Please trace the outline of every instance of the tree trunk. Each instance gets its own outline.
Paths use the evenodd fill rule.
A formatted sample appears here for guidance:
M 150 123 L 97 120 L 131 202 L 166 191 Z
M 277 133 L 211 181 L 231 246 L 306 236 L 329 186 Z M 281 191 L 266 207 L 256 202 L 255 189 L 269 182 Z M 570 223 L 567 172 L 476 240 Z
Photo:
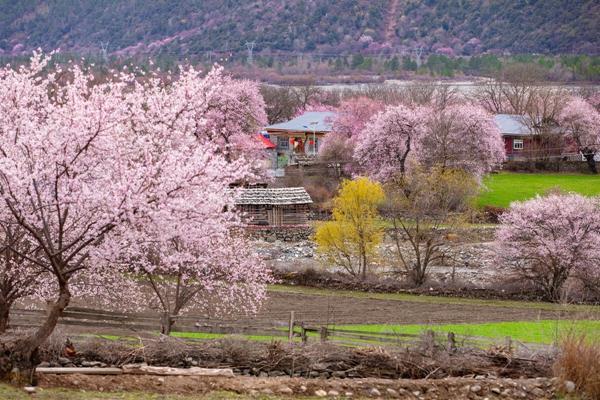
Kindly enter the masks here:
M 0 301 L 0 334 L 3 334 L 8 329 L 9 323 L 10 310 L 11 304 L 3 301 Z
M 35 384 L 35 368 L 40 361 L 38 352 L 39 346 L 43 344 L 53 332 L 57 324 L 60 317 L 70 301 L 71 295 L 67 284 L 62 282 L 59 286 L 59 295 L 57 300 L 49 305 L 46 319 L 42 325 L 30 336 L 16 340 L 13 345 L 9 347 L 7 352 L 0 357 L 5 357 L 8 355 L 10 368 L 9 375 L 4 371 L 0 371 L 3 374 L 0 379 L 4 380 L 8 380 L 16 384 Z
M 169 336 L 170 334 L 173 326 L 175 322 L 175 318 L 172 316 L 167 312 L 166 312 L 162 314 L 161 319 L 161 334 Z
M 598 174 L 598 171 L 596 165 L 595 156 L 595 152 L 586 151 L 582 152 L 582 153 L 585 158 L 589 168 L 590 172 L 594 174 Z

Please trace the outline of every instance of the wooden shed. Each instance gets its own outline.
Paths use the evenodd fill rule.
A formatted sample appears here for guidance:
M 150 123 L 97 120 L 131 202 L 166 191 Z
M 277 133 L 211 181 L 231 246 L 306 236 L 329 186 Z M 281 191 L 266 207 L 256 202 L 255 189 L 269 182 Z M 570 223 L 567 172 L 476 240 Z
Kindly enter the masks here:
M 236 200 L 236 205 L 245 215 L 245 220 L 247 224 L 261 226 L 295 226 L 304 225 L 308 224 L 309 205 L 313 202 L 310 196 L 303 187 L 291 187 L 289 188 L 247 188 L 241 190 Z

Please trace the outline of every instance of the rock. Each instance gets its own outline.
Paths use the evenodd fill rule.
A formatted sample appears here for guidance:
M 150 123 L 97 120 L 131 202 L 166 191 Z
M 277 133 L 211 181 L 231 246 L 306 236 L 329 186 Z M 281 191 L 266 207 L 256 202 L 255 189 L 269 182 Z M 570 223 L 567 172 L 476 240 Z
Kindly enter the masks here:
M 483 388 L 479 385 L 473 385 L 472 387 L 471 385 L 470 391 L 474 393 L 479 393 L 482 389 Z
M 327 392 L 321 389 L 314 391 L 315 396 L 319 397 L 323 397 L 327 396 Z
M 345 396 L 347 397 L 351 397 L 353 396 L 353 392 L 345 392 Z
M 290 388 L 286 386 L 285 386 L 278 388 L 278 391 L 280 394 L 289 395 L 293 394 L 293 390 Z
M 313 370 L 318 371 L 320 372 L 325 371 L 328 369 L 328 365 L 324 363 L 316 363 L 311 366 L 312 371 Z
M 495 387 L 491 389 L 491 393 L 492 392 L 496 394 L 500 394 L 501 392 L 500 388 Z
M 267 388 L 263 389 L 260 391 L 264 394 L 271 395 L 273 394 L 273 391 L 271 389 Z
M 260 393 L 257 390 L 253 389 L 252 388 L 249 392 L 250 395 L 252 396 L 256 396 Z
M 419 391 L 413 391 L 412 393 L 413 395 L 418 397 L 419 395 L 420 397 L 421 392 Z
M 346 377 L 346 373 L 343 371 L 335 371 L 330 375 L 334 378 L 344 378 Z
M 320 373 L 316 371 L 310 371 L 309 376 L 311 378 L 318 378 L 320 375 Z
M 369 391 L 369 395 L 373 397 L 377 397 L 381 396 L 381 392 L 376 388 L 371 388 Z
M 510 396 L 511 392 L 511 390 L 509 389 L 504 389 L 506 390 L 502 391 L 501 395 L 505 397 L 506 397 Z
M 386 391 L 389 396 L 394 397 L 398 397 L 398 392 L 395 390 L 391 388 L 387 388 Z
M 321 372 L 319 375 L 320 378 L 325 379 L 329 378 L 330 376 L 329 372 Z
M 38 366 L 38 367 L 43 368 L 45 368 L 50 367 L 50 363 L 48 362 L 41 362 Z
M 534 395 L 539 398 L 543 396 L 545 393 L 542 389 L 538 388 L 535 388 L 530 392 Z
M 300 387 L 300 391 L 302 392 L 306 392 L 307 391 L 307 387 L 305 385 L 301 385 Z
M 66 365 L 71 363 L 71 360 L 65 357 L 59 357 L 58 359 L 58 363 L 63 366 L 67 366 Z
M 568 380 L 564 382 L 564 386 L 567 393 L 572 393 L 576 388 L 576 386 L 574 382 Z
M 24 389 L 24 391 L 30 394 L 34 394 L 36 391 L 36 387 L 32 386 L 26 386 L 22 389 Z
M 199 365 L 198 361 L 194 360 L 191 362 L 192 367 L 193 366 L 197 366 Z
M 330 396 L 335 397 L 339 396 L 339 392 L 338 392 L 335 390 L 330 390 L 327 394 Z
M 106 364 L 104 364 L 98 361 L 82 361 L 81 365 L 83 366 L 81 367 L 106 367 Z
M 156 380 L 161 384 L 163 384 L 165 382 L 165 378 L 164 377 L 160 377 Z
M 269 376 L 267 372 L 261 371 L 258 376 L 262 378 L 265 378 Z

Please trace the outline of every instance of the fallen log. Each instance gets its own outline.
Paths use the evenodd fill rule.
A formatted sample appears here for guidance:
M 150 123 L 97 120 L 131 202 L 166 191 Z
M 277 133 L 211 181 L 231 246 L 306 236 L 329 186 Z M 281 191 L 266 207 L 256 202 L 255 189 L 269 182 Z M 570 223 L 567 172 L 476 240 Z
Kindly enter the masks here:
M 114 368 L 88 367 L 38 367 L 35 372 L 46 374 L 74 374 L 97 375 L 119 375 L 123 374 L 123 370 L 120 368 Z
M 129 364 L 127 365 L 123 365 L 122 369 L 124 374 L 143 374 L 147 375 L 178 376 L 206 376 L 211 377 L 215 376 L 224 377 L 235 377 L 231 368 L 204 368 L 198 367 L 184 368 L 164 367 L 150 366 L 142 364 Z

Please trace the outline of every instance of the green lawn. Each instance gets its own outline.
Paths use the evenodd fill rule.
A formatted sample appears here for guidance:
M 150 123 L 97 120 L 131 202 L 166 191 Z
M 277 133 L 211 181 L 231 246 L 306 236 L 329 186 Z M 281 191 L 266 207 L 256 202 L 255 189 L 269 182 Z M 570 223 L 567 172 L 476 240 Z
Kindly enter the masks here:
M 484 179 L 484 184 L 487 189 L 482 192 L 478 199 L 478 205 L 483 206 L 488 205 L 502 207 L 508 207 L 512 201 L 525 200 L 534 197 L 539 194 L 542 195 L 550 189 L 558 187 L 565 191 L 575 192 L 590 196 L 595 195 L 600 195 L 600 175 L 569 174 L 547 173 L 506 173 L 493 174 L 488 176 Z
M 458 335 L 484 337 L 494 339 L 502 339 L 508 336 L 521 342 L 532 343 L 552 344 L 565 335 L 571 333 L 583 333 L 591 340 L 600 340 L 600 321 L 596 320 L 561 321 L 553 320 L 540 320 L 538 321 L 519 321 L 469 324 L 419 325 L 347 325 L 339 326 L 335 328 L 361 331 L 373 334 L 381 333 L 418 334 L 430 329 L 442 333 L 453 332 Z
M 229 337 L 236 337 L 256 341 L 264 341 L 268 342 L 274 340 L 288 340 L 282 328 L 282 335 L 248 335 L 238 334 L 234 335 L 228 334 L 211 333 L 199 332 L 172 332 L 171 336 L 186 339 L 198 339 L 202 340 L 219 339 Z

